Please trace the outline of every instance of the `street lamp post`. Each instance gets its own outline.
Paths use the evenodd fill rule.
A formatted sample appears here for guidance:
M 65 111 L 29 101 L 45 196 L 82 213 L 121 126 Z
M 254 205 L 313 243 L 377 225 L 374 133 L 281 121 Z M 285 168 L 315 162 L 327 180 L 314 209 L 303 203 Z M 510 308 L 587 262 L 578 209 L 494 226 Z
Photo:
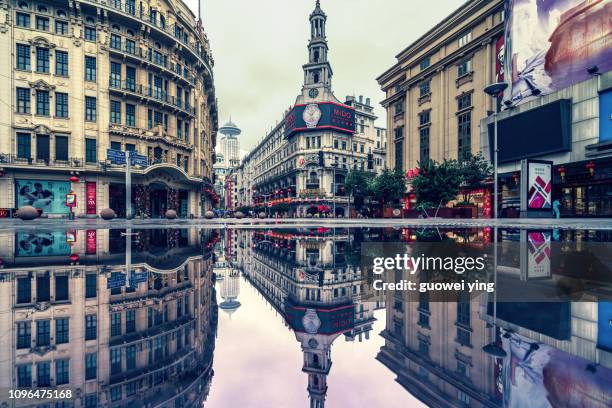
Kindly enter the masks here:
M 333 177 L 332 182 L 332 190 L 333 210 L 333 216 L 335 219 L 336 215 L 336 183 L 335 179 L 336 173 L 337 162 L 333 162 L 332 165 L 333 172 L 332 177 Z
M 494 218 L 498 220 L 498 123 L 497 118 L 499 111 L 499 104 L 496 98 L 507 88 L 508 84 L 504 82 L 498 82 L 487 86 L 483 91 L 494 99 L 495 106 L 494 115 L 493 161 L 494 173 Z

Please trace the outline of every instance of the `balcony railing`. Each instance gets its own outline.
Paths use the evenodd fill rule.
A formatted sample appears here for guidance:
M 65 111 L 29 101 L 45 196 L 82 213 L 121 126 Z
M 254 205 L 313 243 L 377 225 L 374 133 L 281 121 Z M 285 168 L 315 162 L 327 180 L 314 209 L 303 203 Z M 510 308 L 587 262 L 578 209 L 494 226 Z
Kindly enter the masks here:
M 76 158 L 70 158 L 67 160 L 41 159 L 19 157 L 19 156 L 12 154 L 0 154 L 0 164 L 20 165 L 27 166 L 41 166 L 46 167 L 67 168 L 91 166 L 97 166 L 97 163 L 86 163 L 84 159 Z
M 109 88 L 112 90 L 117 90 L 131 93 L 140 96 L 144 96 L 176 108 L 192 116 L 196 116 L 196 108 L 190 105 L 188 101 L 179 99 L 160 88 L 148 86 L 142 84 L 138 84 L 130 80 L 124 81 L 110 77 L 109 80 Z
M 190 42 L 188 36 L 180 35 L 182 27 L 174 25 L 170 26 L 163 22 L 164 15 L 158 11 L 154 14 L 149 13 L 138 7 L 137 2 L 122 2 L 119 0 L 85 0 L 85 3 L 92 3 L 110 7 L 115 10 L 137 19 L 145 23 L 154 27 L 159 30 L 176 39 L 188 48 L 192 52 L 196 55 L 210 68 L 210 57 L 200 42 Z

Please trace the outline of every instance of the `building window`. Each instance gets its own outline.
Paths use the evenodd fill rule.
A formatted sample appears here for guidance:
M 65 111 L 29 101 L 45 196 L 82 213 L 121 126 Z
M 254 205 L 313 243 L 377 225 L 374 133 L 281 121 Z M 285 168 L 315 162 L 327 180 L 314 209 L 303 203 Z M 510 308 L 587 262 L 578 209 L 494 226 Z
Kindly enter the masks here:
M 96 42 L 96 37 L 97 37 L 96 33 L 96 29 L 95 27 L 85 26 L 84 31 L 84 37 L 86 41 L 95 42 Z
M 61 301 L 68 300 L 69 296 L 68 295 L 68 276 L 64 275 L 55 275 L 55 301 Z
M 39 274 L 36 278 L 36 297 L 37 301 L 50 301 L 50 283 L 49 272 L 43 274 Z
M 430 94 L 430 81 L 426 81 L 419 84 L 419 91 L 420 97 L 422 97 Z
M 27 321 L 28 322 L 17 322 L 17 349 L 29 349 L 31 346 L 31 322 Z
M 30 46 L 22 44 L 16 44 L 17 58 L 17 69 L 21 70 L 25 70 L 29 71 L 31 69 L 30 60 Z
M 425 340 L 421 339 L 420 338 L 418 342 L 419 344 L 419 348 L 418 346 L 419 353 L 423 354 L 425 357 L 429 357 L 429 345 Z
M 111 314 L 111 336 L 117 336 L 121 335 L 121 314 L 120 312 L 116 312 Z
M 118 401 L 122 399 L 122 390 L 121 386 L 114 386 L 116 387 L 112 387 L 110 390 L 111 401 Z
M 68 136 L 55 136 L 55 159 L 59 161 L 68 161 Z
M 95 353 L 90 353 L 85 355 L 85 380 L 89 380 L 96 379 L 97 377 L 97 354 Z
M 473 60 L 469 59 L 464 61 L 457 65 L 457 77 L 461 77 L 470 73 L 471 73 L 472 69 L 472 61 Z
M 458 116 L 458 158 L 463 159 L 467 157 L 471 154 L 471 112 L 468 111 Z
M 126 44 L 125 51 L 131 54 L 136 54 L 136 44 L 134 40 L 126 39 Z
M 17 12 L 16 15 L 16 25 L 19 27 L 30 28 L 30 14 L 23 13 Z
M 39 362 L 36 364 L 37 372 L 36 381 L 37 379 L 37 387 L 47 387 L 51 386 L 50 369 L 50 362 L 46 361 L 44 362 Z
M 395 115 L 398 115 L 403 114 L 404 110 L 404 101 L 398 101 L 400 102 L 396 102 L 394 106 L 395 111 Z
M 36 114 L 40 116 L 50 116 L 49 95 L 49 91 L 36 90 L 36 103 L 37 105 Z
M 126 366 L 127 370 L 130 370 L 136 368 L 136 347 L 135 345 L 131 345 L 126 348 Z
M 121 348 L 116 348 L 110 349 L 110 359 L 111 371 L 111 375 L 115 375 L 116 374 L 121 373 L 122 369 L 121 358 Z
M 121 36 L 120 36 L 116 34 L 111 34 L 110 43 L 110 47 L 116 49 L 120 50 L 121 48 Z
M 135 332 L 136 328 L 136 311 L 134 310 L 130 310 L 126 311 L 126 333 L 130 333 Z
M 66 360 L 56 360 L 55 365 L 55 373 L 56 385 L 61 385 L 69 383 L 69 360 L 65 359 Z
M 114 150 L 122 150 L 121 142 L 111 141 L 111 149 Z
M 49 49 L 40 47 L 36 47 L 36 71 L 40 73 L 50 73 L 49 60 Z
M 419 126 L 421 126 L 426 125 L 430 123 L 430 110 L 429 110 L 419 113 Z
M 85 400 L 84 405 L 85 403 L 85 408 L 95 408 L 99 405 L 97 403 L 98 401 L 97 394 L 89 394 L 85 396 Z
M 55 33 L 59 35 L 67 35 L 68 33 L 68 21 L 56 20 L 55 23 Z
M 86 329 L 85 340 L 93 340 L 97 338 L 97 316 L 95 315 L 86 315 L 85 318 L 85 323 Z
M 395 142 L 395 170 L 402 171 L 403 171 L 403 140 L 400 140 Z
M 121 124 L 121 102 L 119 101 L 111 100 L 110 118 L 110 122 L 114 124 Z
M 121 73 L 122 67 L 120 63 L 115 62 L 111 62 L 110 77 L 110 86 L 114 88 L 121 88 Z
M 64 93 L 56 92 L 55 95 L 55 109 L 56 107 L 55 113 L 57 118 L 68 118 L 68 94 Z
M 95 97 L 86 96 L 85 99 L 85 120 L 95 122 L 97 117 L 97 102 Z
M 420 69 L 421 71 L 424 70 L 430 66 L 430 56 L 426 57 L 420 62 Z
M 27 159 L 31 159 L 31 135 L 27 133 L 17 133 L 17 154 L 18 158 Z
M 464 377 L 469 378 L 469 365 L 462 361 L 458 360 L 457 363 L 457 373 Z
M 36 16 L 36 29 L 40 31 L 49 31 L 49 18 L 40 16 Z
M 86 139 L 86 162 L 89 163 L 96 163 L 97 161 L 97 149 L 96 140 L 94 139 Z
M 457 397 L 458 399 L 463 405 L 468 406 L 470 405 L 470 398 L 468 395 L 461 391 L 458 391 Z
M 36 322 L 36 345 L 39 347 L 47 346 L 50 345 L 50 320 L 40 320 Z
M 126 104 L 126 126 L 132 127 L 136 127 L 135 126 L 136 106 L 132 104 Z
M 470 31 L 461 36 L 458 40 L 458 46 L 461 47 L 465 46 L 465 45 L 471 41 L 472 37 L 472 32 Z
M 17 366 L 17 387 L 22 388 L 30 388 L 32 385 L 32 381 L 31 364 L 21 365 Z
M 126 66 L 126 89 L 133 92 L 136 90 L 136 70 L 134 67 Z
M 56 332 L 55 331 L 56 344 L 61 344 L 69 342 L 69 318 L 61 318 L 55 320 L 56 326 L 55 328 Z
M 87 299 L 94 298 L 97 296 L 97 275 L 95 274 L 86 274 L 86 279 L 85 296 Z
M 17 104 L 17 113 L 21 113 L 28 114 L 30 113 L 30 99 L 31 101 L 30 92 L 30 88 L 16 88 Z
M 428 126 L 420 129 L 420 163 L 422 164 L 428 161 L 430 157 L 430 127 Z
M 458 110 L 461 110 L 466 109 L 472 106 L 472 93 L 466 93 L 461 95 L 461 96 L 457 98 Z
M 97 70 L 96 65 L 96 58 L 94 57 L 89 56 L 85 56 L 85 80 L 87 81 L 91 81 L 95 82 L 97 77 L 96 72 Z
M 55 74 L 62 76 L 68 76 L 69 69 L 68 52 L 62 51 L 55 51 L 55 58 L 56 62 L 55 67 Z
M 31 279 L 28 277 L 17 278 L 17 304 L 27 303 L 31 303 Z M 28 138 L 31 137 L 27 133 Z

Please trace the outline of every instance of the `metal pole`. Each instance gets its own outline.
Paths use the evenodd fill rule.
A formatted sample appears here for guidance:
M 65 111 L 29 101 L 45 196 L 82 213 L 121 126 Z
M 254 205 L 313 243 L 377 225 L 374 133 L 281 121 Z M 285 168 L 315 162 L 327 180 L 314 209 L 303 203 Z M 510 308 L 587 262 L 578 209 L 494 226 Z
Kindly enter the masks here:
M 335 219 L 336 215 L 336 195 L 335 176 L 335 170 L 336 170 L 335 166 L 331 166 L 333 167 L 333 172 L 332 189 L 333 209 L 333 216 Z
M 494 114 L 494 217 L 496 221 L 498 218 L 498 130 L 497 115 L 498 115 L 497 111 Z
M 132 235 L 132 231 L 129 227 L 126 230 L 126 253 L 125 257 L 126 271 L 126 287 L 130 287 L 131 271 L 131 257 Z
M 127 151 L 126 154 L 126 212 L 126 219 L 132 219 L 132 206 L 131 199 L 132 195 L 131 174 L 131 168 L 130 164 L 131 158 L 131 152 Z

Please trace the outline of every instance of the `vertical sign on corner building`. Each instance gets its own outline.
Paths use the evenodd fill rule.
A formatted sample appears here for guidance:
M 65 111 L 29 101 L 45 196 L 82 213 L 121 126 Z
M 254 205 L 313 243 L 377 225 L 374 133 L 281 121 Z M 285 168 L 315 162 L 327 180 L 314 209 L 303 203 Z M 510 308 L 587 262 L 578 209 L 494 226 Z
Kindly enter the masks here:
M 86 254 L 89 255 L 95 255 L 97 251 L 97 230 L 93 229 L 95 230 L 87 230 L 86 233 Z
M 97 213 L 96 184 L 96 182 L 86 182 L 86 213 L 89 215 L 94 215 Z

